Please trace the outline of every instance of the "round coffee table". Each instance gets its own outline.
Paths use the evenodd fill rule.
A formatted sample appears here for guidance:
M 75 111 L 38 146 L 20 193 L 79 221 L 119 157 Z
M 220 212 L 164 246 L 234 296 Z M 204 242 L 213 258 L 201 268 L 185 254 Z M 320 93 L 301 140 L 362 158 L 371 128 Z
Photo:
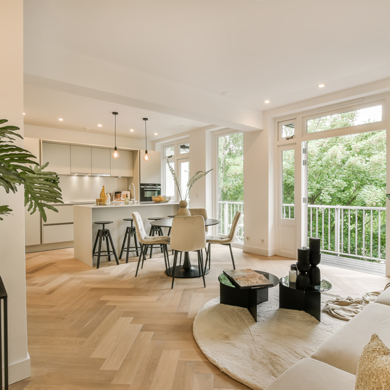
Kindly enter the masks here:
M 235 287 L 223 273 L 219 275 L 218 279 L 220 283 L 220 303 L 235 306 L 243 307 L 248 309 L 256 322 L 257 322 L 257 305 L 266 301 L 268 301 L 268 289 L 279 284 L 279 278 L 275 275 L 265 272 L 256 270 L 254 271 L 265 276 L 273 285 L 259 288 L 250 288 L 244 289 Z
M 328 291 L 332 288 L 332 284 L 328 281 L 322 278 L 320 285 L 301 290 L 296 288 L 296 283 L 289 283 L 289 276 L 285 276 L 280 279 L 279 286 L 279 307 L 294 310 L 302 310 L 313 316 L 319 321 L 321 321 L 321 293 Z

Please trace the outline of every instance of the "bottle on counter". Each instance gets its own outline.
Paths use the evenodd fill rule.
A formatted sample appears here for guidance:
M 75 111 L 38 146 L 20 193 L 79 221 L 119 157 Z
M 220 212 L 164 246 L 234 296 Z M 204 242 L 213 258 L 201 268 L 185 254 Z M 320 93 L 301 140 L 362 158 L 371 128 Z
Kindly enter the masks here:
M 129 205 L 129 198 L 127 194 L 125 200 L 125 205 Z
M 296 283 L 297 277 L 297 268 L 296 264 L 292 264 L 289 273 L 289 282 L 292 283 Z
M 105 188 L 104 185 L 101 191 L 100 196 L 101 204 L 104 205 L 106 204 L 107 198 L 105 191 Z
M 111 201 L 110 193 L 108 193 L 106 194 L 107 200 L 106 201 L 106 205 L 110 205 Z

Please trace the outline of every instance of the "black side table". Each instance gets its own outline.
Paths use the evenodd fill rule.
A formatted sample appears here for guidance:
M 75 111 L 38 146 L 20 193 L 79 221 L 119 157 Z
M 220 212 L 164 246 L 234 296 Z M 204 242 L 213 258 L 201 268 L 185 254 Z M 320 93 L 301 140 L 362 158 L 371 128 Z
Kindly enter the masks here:
M 220 303 L 235 306 L 247 308 L 250 312 L 256 322 L 257 322 L 257 305 L 268 300 L 268 290 L 270 287 L 274 287 L 280 282 L 277 276 L 266 272 L 255 270 L 257 272 L 264 275 L 273 285 L 260 288 L 248 289 L 244 289 L 236 288 L 224 274 L 220 274 L 218 278 L 220 283 Z
M 321 321 L 321 293 L 331 289 L 332 285 L 329 281 L 322 279 L 320 286 L 313 288 L 313 287 L 303 290 L 298 290 L 296 287 L 296 283 L 289 283 L 289 276 L 285 276 L 280 279 L 279 286 L 279 307 L 282 308 L 296 310 L 302 310 L 313 316 L 319 321 Z
M 8 366 L 8 310 L 7 293 L 1 277 L 0 278 L 0 299 L 3 303 L 3 316 L 0 306 L 0 387 L 3 381 L 2 357 L 4 353 L 4 382 L 5 386 L 4 389 L 7 390 L 9 389 Z M 4 347 L 2 344 L 2 338 L 4 341 Z

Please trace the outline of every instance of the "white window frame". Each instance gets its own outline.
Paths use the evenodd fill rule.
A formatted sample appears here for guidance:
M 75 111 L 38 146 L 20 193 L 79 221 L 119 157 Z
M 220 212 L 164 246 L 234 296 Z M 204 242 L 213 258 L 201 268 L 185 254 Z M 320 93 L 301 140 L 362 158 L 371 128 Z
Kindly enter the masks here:
M 162 193 L 166 195 L 166 164 L 168 160 L 165 156 L 165 148 L 170 146 L 174 146 L 174 155 L 169 160 L 170 162 L 174 162 L 175 166 L 175 171 L 180 184 L 180 173 L 178 169 L 179 164 L 178 160 L 190 158 L 191 150 L 191 144 L 189 153 L 185 153 L 181 154 L 179 149 L 181 144 L 190 143 L 189 137 L 185 138 L 181 138 L 173 141 L 172 140 L 165 143 L 161 144 L 161 161 Z M 179 193 L 176 187 L 175 195 L 171 199 L 171 201 L 180 201 Z M 190 168 L 191 171 L 191 165 Z

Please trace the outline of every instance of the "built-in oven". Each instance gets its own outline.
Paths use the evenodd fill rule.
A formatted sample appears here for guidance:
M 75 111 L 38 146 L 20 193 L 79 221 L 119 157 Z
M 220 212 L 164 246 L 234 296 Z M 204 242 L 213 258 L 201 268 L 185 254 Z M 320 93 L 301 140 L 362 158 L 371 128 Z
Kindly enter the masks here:
M 157 184 L 145 183 L 141 183 L 140 186 L 140 202 L 144 203 L 147 202 L 153 202 L 152 199 L 153 196 L 157 196 L 161 195 L 161 184 L 155 183 Z

